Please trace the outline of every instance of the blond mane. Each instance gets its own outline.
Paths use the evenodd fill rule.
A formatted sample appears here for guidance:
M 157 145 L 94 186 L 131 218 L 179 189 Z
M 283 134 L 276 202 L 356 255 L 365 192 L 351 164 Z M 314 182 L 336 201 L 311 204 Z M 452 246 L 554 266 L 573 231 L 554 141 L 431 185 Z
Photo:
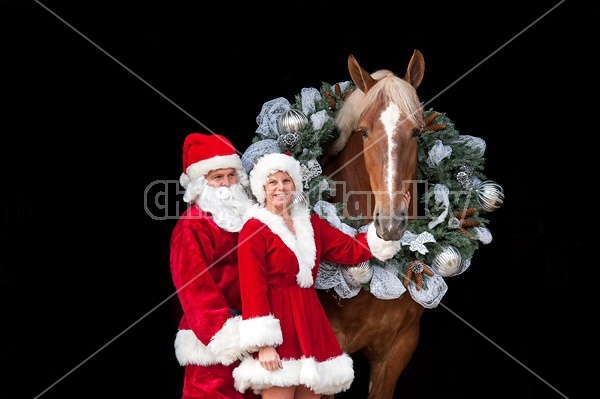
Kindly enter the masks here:
M 409 83 L 388 70 L 384 70 L 375 71 L 371 76 L 379 82 L 368 90 L 366 94 L 357 88 L 346 100 L 344 104 L 337 114 L 335 121 L 339 134 L 338 138 L 331 144 L 329 155 L 335 155 L 344 148 L 350 136 L 358 127 L 358 123 L 362 114 L 367 110 L 374 106 L 381 97 L 385 100 L 385 104 L 394 103 L 399 107 L 401 113 L 416 126 L 423 126 L 422 111 L 422 105 L 414 87 Z

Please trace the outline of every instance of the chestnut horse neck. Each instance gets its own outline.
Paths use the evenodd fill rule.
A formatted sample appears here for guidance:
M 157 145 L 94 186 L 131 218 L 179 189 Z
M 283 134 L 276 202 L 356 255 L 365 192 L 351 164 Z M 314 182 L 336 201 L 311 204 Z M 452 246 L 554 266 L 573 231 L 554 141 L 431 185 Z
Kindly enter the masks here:
M 323 167 L 335 181 L 341 178 L 344 183 L 344 197 L 349 193 L 369 193 L 369 199 L 357 199 L 358 206 L 347 207 L 346 212 L 353 216 L 362 215 L 365 221 L 373 220 L 379 236 L 385 239 L 396 240 L 402 236 L 407 226 L 408 216 L 412 215 L 413 203 L 406 207 L 402 201 L 403 193 L 410 189 L 413 199 L 417 197 L 415 181 L 417 166 L 417 146 L 418 138 L 424 123 L 422 118 L 423 110 L 416 90 L 422 78 L 424 63 L 420 53 L 416 50 L 403 79 L 386 70 L 381 70 L 369 75 L 356 61 L 352 55 L 349 59 L 349 69 L 353 80 L 357 88 L 346 100 L 336 117 L 339 138 L 333 143 L 328 161 Z M 340 198 L 340 193 L 336 191 L 336 201 L 348 202 L 348 198 Z M 361 140 L 363 145 L 356 145 Z

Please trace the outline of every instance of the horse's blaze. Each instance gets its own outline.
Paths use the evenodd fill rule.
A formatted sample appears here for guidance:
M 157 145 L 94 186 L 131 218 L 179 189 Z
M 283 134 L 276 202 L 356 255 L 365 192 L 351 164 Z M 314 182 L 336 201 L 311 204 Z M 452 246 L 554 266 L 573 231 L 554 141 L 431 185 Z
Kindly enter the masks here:
M 397 104 L 390 102 L 378 116 L 376 107 L 371 108 L 361 116 L 361 124 L 371 127 L 370 132 L 371 140 L 365 143 L 364 156 L 367 164 L 371 170 L 371 176 L 370 180 L 376 199 L 373 214 L 373 221 L 375 225 L 377 234 L 381 239 L 397 241 L 403 236 L 407 228 L 408 214 L 407 206 L 403 200 L 404 192 L 398 191 L 398 180 L 403 181 L 410 176 L 405 174 L 413 169 L 407 169 L 407 164 L 401 160 L 407 158 L 413 158 L 412 153 L 416 153 L 416 147 L 411 141 L 413 127 L 409 119 L 401 110 Z

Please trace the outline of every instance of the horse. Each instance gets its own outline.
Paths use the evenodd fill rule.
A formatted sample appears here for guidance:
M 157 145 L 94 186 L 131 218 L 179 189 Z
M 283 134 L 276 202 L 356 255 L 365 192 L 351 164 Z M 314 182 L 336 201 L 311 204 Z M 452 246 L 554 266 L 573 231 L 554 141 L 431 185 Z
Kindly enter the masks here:
M 339 134 L 338 138 L 324 149 L 320 162 L 324 173 L 337 183 L 343 183 L 343 190 L 336 189 L 331 201 L 347 204 L 343 210 L 350 216 L 362 217 L 365 222 L 374 222 L 378 236 L 386 240 L 399 240 L 406 230 L 410 218 L 416 215 L 417 191 L 417 147 L 419 135 L 426 129 L 427 121 L 423 121 L 423 108 L 416 91 L 424 75 L 424 57 L 418 50 L 414 50 L 404 76 L 400 77 L 388 70 L 380 70 L 371 74 L 361 67 L 353 55 L 348 56 L 348 70 L 356 87 L 336 113 L 335 123 Z M 366 356 L 370 367 L 368 399 L 392 399 L 397 381 L 411 358 L 418 344 L 420 332 L 420 321 L 424 308 L 405 293 L 397 299 L 385 300 L 378 298 L 362 288 L 356 296 L 349 298 L 340 298 L 328 290 L 317 290 L 322 304 L 342 349 L 348 353 L 360 352 Z M 406 189 L 412 194 L 408 208 L 401 200 Z M 361 194 L 354 202 L 349 193 L 372 193 L 373 201 Z

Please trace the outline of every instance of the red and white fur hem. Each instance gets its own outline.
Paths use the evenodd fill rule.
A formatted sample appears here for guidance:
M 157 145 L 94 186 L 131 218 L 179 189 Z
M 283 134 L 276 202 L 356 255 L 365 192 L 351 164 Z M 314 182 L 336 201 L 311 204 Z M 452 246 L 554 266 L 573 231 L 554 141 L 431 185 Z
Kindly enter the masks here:
M 235 388 L 242 393 L 251 388 L 256 395 L 264 389 L 274 386 L 279 386 L 283 387 L 295 385 L 305 385 L 318 394 L 325 395 L 332 395 L 347 390 L 353 381 L 354 377 L 353 362 L 351 357 L 345 353 L 323 362 L 317 362 L 314 358 L 282 359 L 283 368 L 273 371 L 269 371 L 262 367 L 256 358 L 248 357 L 244 358 L 238 367 L 233 370 Z

